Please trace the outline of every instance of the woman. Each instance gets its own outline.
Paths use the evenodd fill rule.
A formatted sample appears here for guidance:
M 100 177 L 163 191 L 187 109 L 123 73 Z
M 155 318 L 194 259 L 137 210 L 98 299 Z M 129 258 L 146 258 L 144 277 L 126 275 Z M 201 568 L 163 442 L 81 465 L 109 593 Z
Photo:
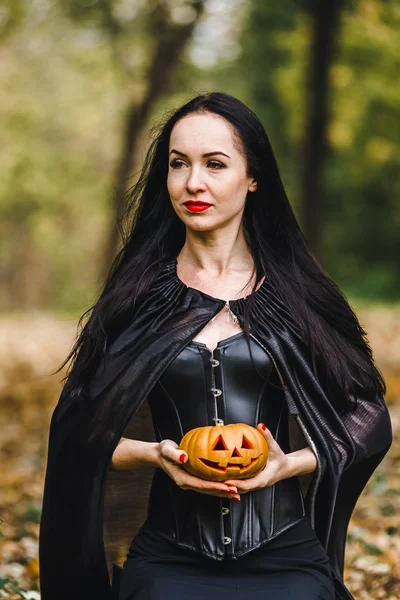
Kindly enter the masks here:
M 195 598 L 261 598 L 273 591 L 276 600 L 352 598 L 342 582 L 346 529 L 357 498 L 391 444 L 391 424 L 383 397 L 385 385 L 357 319 L 342 294 L 310 253 L 286 196 L 268 138 L 259 120 L 244 104 L 224 93 L 209 93 L 194 98 L 169 117 L 148 152 L 141 176 L 131 194 L 132 224 L 103 291 L 69 358 L 75 359 L 52 419 L 40 536 L 41 598 L 111 598 L 102 532 L 104 490 L 108 471 L 155 467 L 146 521 L 132 543 L 121 573 L 119 600 L 166 598 L 188 594 Z M 197 426 L 218 424 L 222 421 L 256 425 L 266 438 L 270 453 L 265 470 L 250 479 L 212 482 L 189 475 L 182 466 L 189 456 L 177 448 L 183 433 Z M 146 397 L 150 406 L 157 442 L 146 442 L 122 436 L 127 426 Z M 294 451 L 289 426 L 291 419 L 303 436 L 303 447 Z M 299 479 L 308 474 L 311 479 L 305 488 Z

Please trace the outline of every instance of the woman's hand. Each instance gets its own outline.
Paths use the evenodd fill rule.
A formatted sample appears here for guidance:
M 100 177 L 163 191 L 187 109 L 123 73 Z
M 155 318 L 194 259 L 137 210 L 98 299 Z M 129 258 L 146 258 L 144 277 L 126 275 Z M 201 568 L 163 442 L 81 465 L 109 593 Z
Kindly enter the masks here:
M 241 480 L 227 479 L 224 484 L 236 486 L 239 494 L 261 489 L 268 486 L 272 486 L 278 481 L 294 476 L 313 472 L 315 470 L 317 463 L 315 456 L 310 447 L 308 447 L 289 454 L 285 454 L 280 447 L 264 424 L 260 423 L 257 427 L 263 434 L 267 442 L 269 449 L 268 459 L 266 465 L 262 471 L 252 478 Z
M 209 495 L 238 500 L 240 500 L 236 485 L 228 485 L 222 482 L 215 482 L 202 479 L 192 475 L 187 472 L 182 468 L 182 464 L 187 461 L 187 453 L 181 450 L 173 440 L 165 439 L 160 442 L 158 446 L 158 466 L 166 472 L 181 489 L 186 490 L 190 490 Z

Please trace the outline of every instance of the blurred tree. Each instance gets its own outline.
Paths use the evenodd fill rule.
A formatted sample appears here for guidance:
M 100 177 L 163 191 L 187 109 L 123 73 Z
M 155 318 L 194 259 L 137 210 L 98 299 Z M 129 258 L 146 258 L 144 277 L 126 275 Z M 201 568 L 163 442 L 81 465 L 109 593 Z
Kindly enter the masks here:
M 145 127 L 195 93 L 217 89 L 231 93 L 250 105 L 265 124 L 281 168 L 285 186 L 303 227 L 305 218 L 300 203 L 308 87 L 310 80 L 311 25 L 310 0 L 281 0 L 279 4 L 255 0 L 221 0 L 205 3 L 205 10 L 176 59 L 161 93 L 153 99 L 138 130 L 129 159 L 129 118 L 138 113 L 149 92 L 149 81 L 161 42 L 155 36 L 158 1 L 143 2 L 92 0 L 7 0 L 0 6 L 0 126 L 2 133 L 0 183 L 0 305 L 4 310 L 13 307 L 61 308 L 81 313 L 103 282 L 105 266 L 99 277 L 99 260 L 105 241 L 116 235 L 117 200 L 122 200 L 129 176 L 122 166 L 133 170 L 140 166 L 142 149 L 147 142 L 140 126 Z M 343 7 L 336 54 L 329 71 L 331 109 L 327 120 L 324 198 L 320 197 L 320 255 L 326 268 L 348 294 L 370 298 L 399 299 L 400 287 L 399 207 L 400 126 L 399 112 L 400 14 L 396 0 L 358 0 Z M 191 3 L 184 0 L 164 0 L 166 33 L 175 27 L 193 24 L 195 17 Z
M 25 0 L 2 0 L 2 5 L 0 5 L 0 42 L 4 42 L 8 36 L 12 34 L 15 30 L 22 23 L 25 18 L 27 10 L 27 5 Z
M 221 80 L 252 106 L 265 125 L 280 165 L 285 185 L 307 238 L 332 276 L 350 295 L 398 299 L 400 294 L 399 243 L 400 205 L 398 198 L 400 151 L 398 141 L 400 137 L 399 101 L 400 87 L 396 74 L 400 69 L 399 6 L 395 0 L 361 0 L 357 2 L 338 2 L 334 9 L 341 7 L 341 27 L 330 32 L 337 37 L 335 53 L 330 52 L 330 61 L 316 54 L 312 34 L 312 11 L 316 5 L 308 0 L 297 2 L 286 0 L 274 5 L 258 0 L 251 0 L 243 22 L 242 53 L 234 63 L 226 66 L 227 78 L 223 78 L 224 67 L 220 65 L 217 73 Z M 323 171 L 325 184 L 318 192 L 318 183 Z M 321 36 L 318 43 L 325 52 L 326 39 Z M 232 84 L 229 79 L 235 71 L 240 74 Z M 318 9 L 323 10 L 326 2 L 319 2 Z M 324 85 L 324 95 L 319 92 L 319 85 Z M 309 230 L 309 223 L 313 221 L 313 234 Z M 326 18 L 325 27 L 332 25 Z
M 114 144 L 115 118 L 115 97 L 109 59 L 106 48 L 101 43 L 94 27 L 84 31 L 63 18 L 58 5 L 50 0 L 21 0 L 21 17 L 8 32 L 0 45 L 0 128 L 2 132 L 2 143 L 0 147 L 0 243 L 1 262 L 0 305 L 2 309 L 21 309 L 60 305 L 70 308 L 80 303 L 87 306 L 87 297 L 96 283 L 97 265 L 91 258 L 101 238 L 106 209 L 102 198 Z M 0 7 L 0 21 L 10 21 L 7 11 Z M 100 138 L 106 136 L 107 144 Z M 80 270 L 83 261 L 86 268 Z
M 299 193 L 294 193 L 299 220 L 309 243 L 318 256 L 320 252 L 321 238 L 321 213 L 325 191 L 323 172 L 327 157 L 330 89 L 329 72 L 334 59 L 336 39 L 338 35 L 339 18 L 345 0 L 334 2 L 327 0 L 284 0 L 278 4 L 266 3 L 261 0 L 252 0 L 243 37 L 244 52 L 239 65 L 247 73 L 246 77 L 249 84 L 249 95 L 255 104 L 271 138 L 276 154 L 285 158 L 285 171 L 291 182 L 300 170 Z M 291 90 L 293 95 L 289 106 L 282 101 L 282 85 L 279 80 L 284 72 L 291 74 L 292 80 Z
M 321 225 L 321 214 L 324 209 L 326 195 L 325 166 L 328 154 L 328 127 L 330 119 L 330 106 L 331 90 L 329 73 L 334 61 L 341 13 L 344 5 L 344 0 L 310 0 L 308 8 L 311 19 L 310 51 L 308 58 L 308 73 L 309 79 L 307 87 L 308 92 L 305 104 L 306 109 L 305 114 L 304 138 L 302 146 L 303 162 L 301 172 L 301 180 L 299 204 L 300 208 L 300 219 L 302 223 L 304 233 L 311 248 L 321 260 L 321 241 L 323 233 Z
M 139 151 L 140 134 L 146 125 L 148 117 L 154 105 L 166 92 L 180 60 L 182 50 L 190 39 L 196 25 L 204 12 L 205 0 L 171 0 L 167 2 L 156 0 L 148 0 L 142 11 L 138 9 L 130 14 L 131 18 L 121 18 L 112 0 L 95 0 L 88 5 L 80 0 L 60 0 L 70 17 L 80 23 L 96 20 L 113 45 L 116 67 L 129 77 L 135 77 L 121 49 L 127 38 L 137 34 L 137 20 L 146 32 L 147 42 L 145 46 L 148 55 L 145 59 L 144 78 L 146 82 L 144 94 L 138 100 L 136 96 L 127 101 L 125 112 L 125 121 L 122 132 L 122 146 L 116 165 L 113 184 L 114 198 L 112 202 L 113 214 L 110 224 L 110 231 L 105 246 L 104 254 L 103 277 L 107 274 L 120 244 L 120 233 L 117 221 L 124 211 L 124 202 L 128 188 L 128 183 L 135 160 L 135 153 Z
M 138 139 L 142 130 L 147 124 L 148 117 L 156 101 L 165 94 L 180 60 L 181 53 L 191 36 L 196 25 L 204 10 L 204 0 L 192 0 L 185 3 L 188 10 L 185 19 L 174 21 L 170 8 L 167 3 L 157 3 L 154 9 L 149 13 L 148 34 L 155 44 L 151 60 L 147 68 L 147 89 L 140 102 L 132 101 L 126 112 L 126 120 L 124 128 L 123 145 L 116 169 L 114 180 L 115 196 L 114 215 L 108 240 L 105 247 L 104 266 L 104 273 L 106 274 L 118 248 L 119 241 L 118 218 L 124 211 L 124 201 L 128 187 L 127 183 L 133 166 L 135 153 L 139 150 Z
M 328 270 L 336 275 L 349 294 L 371 299 L 376 298 L 399 301 L 400 297 L 400 147 L 400 86 L 398 76 L 400 69 L 400 7 L 396 0 L 364 0 L 356 5 L 356 10 L 345 10 L 338 55 L 332 70 L 333 92 L 333 115 L 329 127 L 329 139 L 333 151 L 326 173 L 329 184 L 323 224 L 324 232 L 325 263 Z
M 43 46 L 51 46 L 50 37 L 62 31 L 59 59 L 65 50 L 75 65 L 76 72 L 82 71 L 85 81 L 84 87 L 76 89 L 75 100 L 93 85 L 98 85 L 97 71 L 102 61 L 98 48 L 105 52 L 105 40 L 109 44 L 112 60 L 112 74 L 117 82 L 119 98 L 114 103 L 114 114 L 123 105 L 118 113 L 120 124 L 110 123 L 113 133 L 123 135 L 122 149 L 112 157 L 115 163 L 114 175 L 110 177 L 106 187 L 114 189 L 114 202 L 110 202 L 109 214 L 103 209 L 102 219 L 108 217 L 110 233 L 103 236 L 107 239 L 103 271 L 97 278 L 101 280 L 108 269 L 119 242 L 116 223 L 133 165 L 135 152 L 139 152 L 140 133 L 155 102 L 166 90 L 183 49 L 203 11 L 204 0 L 172 0 L 168 2 L 149 1 L 144 4 L 117 4 L 108 0 L 95 0 L 89 3 L 78 0 L 58 0 L 57 4 L 48 2 L 24 3 L 26 9 L 25 20 L 21 20 L 14 30 L 15 35 L 11 43 L 28 56 L 27 62 L 33 64 L 37 48 L 40 52 Z M 27 231 L 31 231 L 39 221 L 41 231 L 49 229 L 52 210 L 43 198 L 37 197 L 39 189 L 32 190 L 30 197 L 18 188 L 19 180 L 25 179 L 23 186 L 31 188 L 27 180 L 27 170 L 17 170 L 12 196 L 2 200 L 2 211 L 9 223 L 13 221 L 12 213 L 22 200 L 30 206 L 30 211 L 21 211 L 20 230 L 27 240 Z M 42 288 L 41 293 L 29 295 L 36 299 L 34 303 L 17 300 L 11 290 L 16 288 L 11 279 L 18 281 L 21 298 L 29 297 L 23 292 L 15 261 L 18 254 L 18 264 L 28 264 L 28 244 L 18 249 L 9 234 L 5 239 L 3 251 L 8 257 L 2 271 L 3 289 L 7 291 L 2 306 L 6 306 L 13 297 L 14 307 L 42 304 L 46 301 L 46 291 L 51 295 L 55 290 Z M 36 120 L 46 132 L 46 137 L 56 143 L 58 127 L 54 121 L 51 126 L 45 125 L 42 106 L 36 108 L 36 115 L 32 116 L 32 103 L 25 101 L 15 120 L 21 120 L 22 113 L 29 124 L 31 135 L 37 135 Z M 29 90 L 35 100 L 47 104 L 53 94 L 57 77 L 51 80 L 51 90 L 41 89 L 43 72 L 35 83 L 38 89 Z M 79 123 L 79 131 L 84 137 L 88 123 L 100 120 L 101 112 L 99 103 L 91 117 L 72 118 L 72 123 Z M 24 151 L 20 151 L 16 164 L 21 160 L 35 169 L 39 164 L 44 152 L 36 154 L 36 160 L 22 158 Z M 73 153 L 62 155 L 54 146 L 50 161 L 59 153 L 58 161 L 73 163 Z M 89 203 L 84 203 L 79 228 L 88 227 L 87 214 L 90 209 Z M 73 112 L 64 90 L 62 101 L 67 119 Z M 73 252 L 80 247 L 72 245 L 69 258 L 71 278 L 74 270 Z M 60 171 L 57 176 L 59 184 L 69 171 L 60 165 Z M 12 145 L 11 139 L 13 127 L 7 122 L 9 151 Z M 90 222 L 98 220 L 100 206 L 98 202 Z M 45 197 L 54 190 L 47 184 L 47 189 L 41 190 Z M 103 61 L 102 67 L 104 75 L 111 64 Z M 49 241 L 56 237 L 55 232 L 59 227 L 57 222 Z M 10 187 L 12 169 L 6 175 Z M 67 124 L 62 134 L 71 135 Z M 87 170 L 85 186 L 89 184 L 90 174 Z M 62 67 L 65 71 L 61 77 L 67 75 L 66 60 Z M 84 162 L 81 162 L 81 173 L 84 180 Z M 69 294 L 64 280 L 60 286 Z M 97 54 L 84 51 L 95 47 Z M 80 158 L 76 155 L 75 175 Z M 41 279 L 32 277 L 36 287 Z M 60 215 L 61 203 L 59 199 L 56 204 Z M 36 29 L 40 30 L 40 41 L 36 38 Z M 12 163 L 14 157 L 10 154 L 7 162 Z M 97 177 L 96 186 L 101 185 L 101 178 Z M 23 37 L 26 27 L 30 35 Z M 77 227 L 76 214 L 72 226 Z M 47 214 L 38 218 L 45 208 Z M 95 146 L 91 157 L 96 158 Z M 69 260 L 66 252 L 62 260 Z M 91 160 L 86 152 L 85 161 Z M 49 243 L 42 237 L 43 244 Z M 69 18 L 63 21 L 61 15 Z
M 240 40 L 242 50 L 237 60 L 229 72 L 237 83 L 234 87 L 238 94 L 251 104 L 263 123 L 271 140 L 275 154 L 285 160 L 285 170 L 289 180 L 294 178 L 297 158 L 293 143 L 293 127 L 298 129 L 304 118 L 298 116 L 302 109 L 301 102 L 302 76 L 301 69 L 293 70 L 293 64 L 297 68 L 296 59 L 303 65 L 304 43 L 300 38 L 293 35 L 299 27 L 300 6 L 296 0 L 282 0 L 278 3 L 272 3 L 261 0 L 252 0 L 248 5 L 248 10 L 243 19 L 243 30 Z M 279 75 L 288 71 L 292 82 L 290 111 L 282 98 L 282 87 L 279 81 Z M 294 124 L 292 112 L 295 106 L 297 110 L 298 122 Z M 295 46 L 296 58 L 292 55 Z M 235 68 L 237 72 L 235 79 Z

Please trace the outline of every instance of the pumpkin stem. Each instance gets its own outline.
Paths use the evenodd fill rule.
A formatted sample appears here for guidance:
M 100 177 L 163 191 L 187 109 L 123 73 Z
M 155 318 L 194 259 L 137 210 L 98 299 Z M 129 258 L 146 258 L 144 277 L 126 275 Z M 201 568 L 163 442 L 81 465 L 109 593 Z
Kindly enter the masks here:
M 224 426 L 224 422 L 223 420 L 218 418 L 214 418 L 213 420 L 215 421 L 215 425 L 218 426 Z

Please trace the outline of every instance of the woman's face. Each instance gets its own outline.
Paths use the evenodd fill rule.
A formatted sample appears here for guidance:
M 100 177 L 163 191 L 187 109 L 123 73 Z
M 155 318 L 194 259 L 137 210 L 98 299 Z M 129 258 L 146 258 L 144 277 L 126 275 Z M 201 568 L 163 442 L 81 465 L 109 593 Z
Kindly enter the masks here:
M 185 225 L 196 231 L 207 231 L 216 229 L 234 220 L 241 221 L 248 190 L 254 191 L 256 185 L 254 179 L 246 175 L 246 159 L 236 148 L 230 125 L 223 117 L 210 113 L 188 115 L 177 122 L 171 133 L 169 147 L 169 164 L 167 184 L 169 194 L 175 212 Z M 185 203 L 190 200 L 209 203 L 210 207 L 199 212 L 189 210 Z

